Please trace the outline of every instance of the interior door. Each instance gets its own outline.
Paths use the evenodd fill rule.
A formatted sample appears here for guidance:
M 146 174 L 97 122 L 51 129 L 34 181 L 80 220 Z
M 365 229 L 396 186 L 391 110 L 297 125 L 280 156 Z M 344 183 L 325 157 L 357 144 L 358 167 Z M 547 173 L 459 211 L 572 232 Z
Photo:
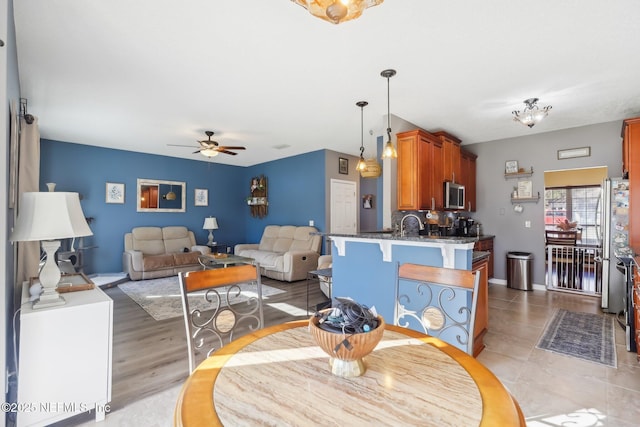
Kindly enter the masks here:
M 330 209 L 330 232 L 340 234 L 357 234 L 357 214 L 358 208 L 356 190 L 356 183 L 352 181 L 347 181 L 332 179 L 331 184 Z

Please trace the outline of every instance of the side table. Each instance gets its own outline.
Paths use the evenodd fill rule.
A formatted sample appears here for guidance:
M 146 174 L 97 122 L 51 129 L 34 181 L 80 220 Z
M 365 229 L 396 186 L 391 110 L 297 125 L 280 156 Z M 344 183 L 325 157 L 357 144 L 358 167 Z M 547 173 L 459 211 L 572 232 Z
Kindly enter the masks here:
M 215 243 L 211 245 L 206 244 L 211 250 L 214 253 L 231 253 L 230 248 L 231 247 L 226 244 Z
M 326 278 L 331 282 L 332 274 L 332 268 L 326 268 L 324 269 L 315 270 L 307 272 L 307 282 L 306 297 L 307 317 L 309 314 L 309 285 L 314 282 L 319 283 L 320 277 Z M 331 301 L 332 296 L 331 291 L 331 286 L 329 286 L 329 304 Z M 320 308 L 317 306 L 313 309 L 317 311 Z M 319 305 L 326 305 L 326 303 L 322 303 L 324 304 Z

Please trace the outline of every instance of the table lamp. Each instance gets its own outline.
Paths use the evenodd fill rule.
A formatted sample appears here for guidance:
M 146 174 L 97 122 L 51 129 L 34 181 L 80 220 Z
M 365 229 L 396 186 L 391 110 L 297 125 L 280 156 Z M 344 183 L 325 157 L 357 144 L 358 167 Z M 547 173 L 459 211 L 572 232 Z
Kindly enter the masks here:
M 217 219 L 214 217 L 209 217 L 205 218 L 203 229 L 208 230 L 209 230 L 208 240 L 207 245 L 211 246 L 212 245 L 216 244 L 217 243 L 213 241 L 213 235 L 212 230 L 214 229 L 218 229 Z
M 43 289 L 43 293 L 33 304 L 33 308 L 36 309 L 65 304 L 65 300 L 59 295 L 56 289 L 61 277 L 61 273 L 55 258 L 56 252 L 60 246 L 60 239 L 88 236 L 93 234 L 88 225 L 81 207 L 78 193 L 62 192 L 27 192 L 21 193 L 18 216 L 9 240 L 14 241 L 41 241 L 42 250 L 46 253 L 46 262 L 41 268 L 39 274 L 39 281 Z

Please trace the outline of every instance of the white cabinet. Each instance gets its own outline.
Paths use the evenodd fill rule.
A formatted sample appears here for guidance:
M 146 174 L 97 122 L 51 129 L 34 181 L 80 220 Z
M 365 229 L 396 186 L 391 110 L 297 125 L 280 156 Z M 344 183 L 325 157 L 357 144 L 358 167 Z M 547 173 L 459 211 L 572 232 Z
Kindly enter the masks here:
M 100 289 L 64 293 L 66 304 L 61 306 L 32 310 L 28 295 L 28 285 L 24 283 L 20 321 L 18 392 L 18 403 L 21 409 L 17 415 L 17 426 L 44 426 L 90 410 L 95 411 L 96 421 L 104 419 L 111 397 L 113 301 Z

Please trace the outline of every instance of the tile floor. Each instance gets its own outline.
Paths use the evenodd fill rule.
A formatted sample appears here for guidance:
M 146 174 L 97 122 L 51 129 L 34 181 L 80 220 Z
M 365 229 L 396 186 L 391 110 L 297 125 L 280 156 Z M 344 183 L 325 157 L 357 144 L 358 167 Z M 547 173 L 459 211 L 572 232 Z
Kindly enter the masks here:
M 640 367 L 634 354 L 627 352 L 624 343 L 624 332 L 616 325 L 617 369 L 611 368 L 542 350 L 535 347 L 546 323 L 557 308 L 595 313 L 600 313 L 598 298 L 555 292 L 513 290 L 501 285 L 493 285 L 489 287 L 490 327 L 485 339 L 486 348 L 477 358 L 492 370 L 510 390 L 519 402 L 526 417 L 528 426 L 541 427 L 579 426 L 584 427 L 608 426 L 627 427 L 640 425 Z M 141 400 L 108 415 L 105 421 L 100 423 L 88 422 L 82 426 L 171 426 L 173 410 L 180 387 L 174 387 L 157 395 Z
M 513 290 L 500 285 L 489 285 L 490 325 L 485 340 L 486 348 L 477 359 L 491 369 L 511 391 L 520 404 L 529 426 L 640 426 L 640 367 L 634 354 L 626 351 L 623 329 L 616 324 L 617 369 L 538 349 L 536 345 L 554 311 L 559 308 L 580 312 L 601 313 L 598 298 L 558 292 L 528 291 Z

